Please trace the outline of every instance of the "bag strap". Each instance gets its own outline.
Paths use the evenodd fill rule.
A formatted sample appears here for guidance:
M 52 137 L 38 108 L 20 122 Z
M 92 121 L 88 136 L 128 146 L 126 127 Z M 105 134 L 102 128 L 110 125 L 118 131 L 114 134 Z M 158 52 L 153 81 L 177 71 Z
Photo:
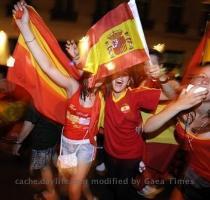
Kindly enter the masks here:
M 64 125 L 62 128 L 61 135 L 60 148 L 59 155 L 61 155 L 62 149 L 62 140 Z
M 79 149 L 82 143 L 80 143 L 77 147 L 74 153 L 78 153 L 77 152 Z M 82 140 L 83 141 L 87 135 L 88 134 L 88 130 L 87 130 Z

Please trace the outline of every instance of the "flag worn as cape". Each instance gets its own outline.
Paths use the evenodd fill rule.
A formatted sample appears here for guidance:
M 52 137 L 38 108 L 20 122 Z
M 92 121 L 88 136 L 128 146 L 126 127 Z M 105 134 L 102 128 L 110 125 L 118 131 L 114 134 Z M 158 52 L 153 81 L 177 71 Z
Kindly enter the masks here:
M 191 77 L 196 68 L 198 68 L 201 63 L 210 62 L 210 27 L 209 29 L 207 25 L 207 29 L 201 40 L 192 57 L 189 63 L 185 69 L 185 70 L 182 83 L 184 84 L 188 82 L 190 76 Z
M 14 67 L 10 68 L 9 67 L 7 79 L 12 82 L 25 88 L 30 95 L 32 96 L 35 106 L 38 111 L 51 119 L 55 121 L 63 124 L 65 117 L 66 103 L 67 95 L 65 90 L 54 83 L 41 69 L 33 57 L 28 48 L 26 44 L 22 35 L 20 35 L 17 42 L 15 50 L 13 54 L 15 61 Z M 74 66 L 69 59 L 61 49 L 56 39 L 44 22 L 38 14 L 32 7 L 28 7 L 30 18 L 30 25 L 35 36 L 37 41 L 46 54 L 50 60 L 57 68 L 60 72 L 66 75 L 70 74 L 72 76 L 76 79 L 79 79 L 79 74 Z
M 142 28 L 139 32 L 139 27 L 138 25 L 140 21 L 137 10 L 136 5 L 134 0 L 132 0 L 128 3 L 123 3 L 114 9 L 109 12 L 103 17 L 93 26 L 90 28 L 85 37 L 80 40 L 79 45 L 80 52 L 81 58 L 81 66 L 83 70 L 92 73 L 95 81 L 103 78 L 112 74 L 128 68 L 148 60 L 148 56 L 146 52 L 144 47 L 145 39 L 143 38 L 141 33 L 143 33 Z M 94 84 L 94 81 L 91 82 Z
M 155 171 L 160 173 L 164 173 L 167 171 L 168 167 L 172 160 L 178 148 L 178 145 L 175 139 L 174 134 L 175 127 L 174 125 L 170 125 L 170 126 L 165 127 L 165 129 L 161 130 L 159 135 L 151 139 L 147 140 L 146 144 L 145 145 L 144 156 L 143 154 L 144 161 L 149 168 L 155 170 Z M 141 112 L 142 117 L 144 122 L 145 121 L 153 114 L 151 114 L 145 112 Z M 166 105 L 162 104 L 164 105 L 159 104 L 155 112 L 156 113 L 158 113 L 165 108 Z

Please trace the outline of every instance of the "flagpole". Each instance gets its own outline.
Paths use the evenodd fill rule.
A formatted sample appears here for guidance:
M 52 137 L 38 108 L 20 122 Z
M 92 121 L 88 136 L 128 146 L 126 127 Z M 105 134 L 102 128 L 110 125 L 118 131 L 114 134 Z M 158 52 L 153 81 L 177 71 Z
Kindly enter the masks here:
M 152 65 L 151 59 L 149 54 L 149 50 L 146 42 L 145 36 L 143 30 L 143 29 L 140 18 L 136 4 L 135 0 L 130 0 L 128 3 L 128 4 L 130 8 L 132 13 L 135 20 L 135 23 L 140 37 L 140 41 L 141 40 L 146 53 L 149 59 L 149 64 Z
M 202 53 L 201 60 L 202 66 L 204 62 L 204 57 L 207 47 L 207 45 L 205 45 L 205 46 Z M 208 27 L 209 25 L 209 21 L 207 20 L 205 29 L 204 33 L 205 37 L 209 29 Z M 206 37 L 205 40 L 207 39 Z

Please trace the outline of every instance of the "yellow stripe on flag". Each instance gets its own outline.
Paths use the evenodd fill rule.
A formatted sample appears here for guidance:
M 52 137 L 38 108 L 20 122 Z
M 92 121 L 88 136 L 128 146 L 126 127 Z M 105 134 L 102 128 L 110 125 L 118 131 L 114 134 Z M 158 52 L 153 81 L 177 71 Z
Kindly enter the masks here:
M 206 44 L 204 49 L 204 53 L 202 61 L 203 63 L 208 62 L 210 62 L 210 39 L 207 39 Z
M 48 57 L 57 69 L 64 74 L 64 75 L 69 76 L 68 72 L 65 69 L 61 64 L 56 58 L 45 41 L 37 30 L 35 26 L 32 25 L 32 29 L 34 34 L 37 39 L 37 41 L 40 45 L 43 50 L 47 55 Z M 46 83 L 50 88 L 59 95 L 63 97 L 63 98 L 67 98 L 67 95 L 66 90 L 60 87 L 51 80 L 44 72 L 39 66 L 35 59 L 33 57 L 29 50 L 28 50 L 29 54 L 30 54 L 31 58 L 30 62 L 32 62 L 32 64 L 36 70 L 38 74 Z M 25 43 L 23 38 L 22 35 L 20 35 L 19 40 L 20 43 L 24 48 L 29 49 L 28 48 L 27 45 Z
M 100 65 L 108 63 L 114 59 L 115 59 L 135 50 L 139 49 L 143 49 L 143 45 L 138 34 L 134 20 L 128 20 L 124 22 L 103 33 L 100 38 L 98 42 L 94 45 L 92 47 L 89 51 L 88 53 L 86 62 L 84 67 L 83 70 L 86 71 L 96 74 Z M 84 52 L 82 48 L 85 48 L 81 41 L 80 46 L 80 52 Z M 120 46 L 120 50 L 119 47 L 117 50 L 117 46 Z M 118 44 L 120 41 L 122 44 Z
M 159 143 L 176 144 L 178 143 L 176 141 L 174 135 L 175 126 L 172 125 L 168 127 L 162 132 L 157 136 L 151 139 L 147 140 L 147 143 L 153 143 L 151 142 Z M 142 117 L 144 122 L 150 117 L 154 114 L 151 113 L 141 112 Z M 166 105 L 158 105 L 157 110 L 156 108 L 156 113 L 158 113 L 163 110 Z
M 99 119 L 98 126 L 98 130 L 100 127 L 104 127 L 104 118 L 105 112 L 104 114 L 105 110 L 105 101 L 102 93 L 100 92 L 99 91 L 100 102 L 101 100 L 100 108 Z

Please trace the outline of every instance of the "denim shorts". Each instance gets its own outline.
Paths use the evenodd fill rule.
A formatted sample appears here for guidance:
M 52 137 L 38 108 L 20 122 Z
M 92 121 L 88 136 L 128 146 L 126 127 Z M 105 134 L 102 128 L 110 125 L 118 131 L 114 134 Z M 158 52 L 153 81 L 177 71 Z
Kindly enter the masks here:
M 92 162 L 95 158 L 96 152 L 96 147 L 88 142 L 89 143 L 85 142 L 85 144 L 82 139 L 80 144 L 78 140 L 78 143 L 76 144 L 74 143 L 70 140 L 64 136 L 62 136 L 61 148 L 60 153 L 62 155 L 67 155 L 69 154 L 76 153 L 77 161 L 79 163 L 88 163 Z
M 31 170 L 38 170 L 42 169 L 47 166 L 51 164 L 51 163 L 55 163 L 56 158 L 57 160 L 57 156 L 56 152 L 55 147 L 51 147 L 53 148 L 49 148 L 42 150 L 38 150 L 32 149 L 31 162 L 30 166 Z

